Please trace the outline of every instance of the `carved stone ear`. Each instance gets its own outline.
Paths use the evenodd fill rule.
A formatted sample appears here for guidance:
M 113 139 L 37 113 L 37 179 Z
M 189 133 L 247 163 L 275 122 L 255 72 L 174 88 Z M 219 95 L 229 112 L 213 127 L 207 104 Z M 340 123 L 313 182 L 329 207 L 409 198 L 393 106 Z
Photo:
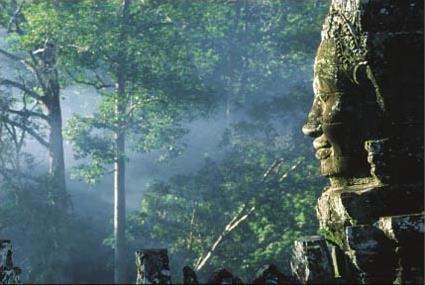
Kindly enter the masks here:
M 423 183 L 423 147 L 418 147 L 418 138 L 398 137 L 394 135 L 392 136 L 393 137 L 366 141 L 364 146 L 368 154 L 368 160 L 372 177 L 381 184 L 408 184 Z M 397 127 L 397 125 L 392 125 L 393 129 Z
M 354 66 L 352 76 L 355 83 L 359 85 L 363 85 L 366 82 L 367 78 L 366 67 L 368 63 L 367 61 L 364 61 L 360 62 Z
M 384 184 L 389 182 L 391 178 L 389 166 L 389 162 L 387 161 L 387 157 L 389 154 L 389 141 L 388 137 L 383 139 L 375 140 L 369 140 L 365 141 L 365 148 L 368 154 L 367 160 L 371 168 L 370 167 L 372 177 L 376 179 L 380 184 Z
M 352 73 L 352 77 L 353 81 L 362 92 L 366 92 L 372 95 L 370 96 L 376 97 L 375 91 L 376 93 L 375 87 L 368 74 L 369 63 L 366 61 L 359 61 L 354 67 L 353 65 Z M 372 101 L 372 98 L 368 99 Z M 373 100 L 377 100 L 374 97 Z

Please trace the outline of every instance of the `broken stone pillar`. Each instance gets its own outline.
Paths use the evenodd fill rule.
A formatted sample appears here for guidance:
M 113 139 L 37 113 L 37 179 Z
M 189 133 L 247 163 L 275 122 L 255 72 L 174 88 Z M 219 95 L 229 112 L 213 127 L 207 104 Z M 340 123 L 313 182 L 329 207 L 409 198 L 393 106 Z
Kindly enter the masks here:
M 261 267 L 256 274 L 256 277 L 248 284 L 293 284 L 293 282 L 282 273 L 278 270 L 276 266 L 272 264 L 268 264 Z
M 13 253 L 12 249 L 12 245 L 10 240 L 0 240 L 0 284 L 21 284 L 19 276 L 21 271 L 19 267 L 14 267 L 13 264 L 12 253 Z
M 320 236 L 309 236 L 296 241 L 295 240 L 291 264 L 291 269 L 297 281 L 302 284 L 325 284 L 333 282 L 334 276 L 333 268 L 331 258 L 327 247 L 326 240 Z
M 397 278 L 396 280 L 398 284 L 420 284 L 424 283 L 424 233 L 425 229 L 424 225 L 424 213 L 418 214 L 394 216 L 380 218 L 377 225 L 388 238 L 395 243 L 395 248 L 397 264 Z
M 354 266 L 359 276 L 354 276 L 356 282 L 360 284 L 391 284 L 395 280 L 397 265 L 397 261 L 394 243 L 386 237 L 384 233 L 372 225 L 361 225 L 357 226 L 351 226 L 346 228 L 346 234 L 348 249 L 346 252 L 350 260 Z
M 313 137 L 316 156 L 320 161 L 321 174 L 329 178 L 330 184 L 318 200 L 317 211 L 321 234 L 334 245 L 333 250 L 342 254 L 331 254 L 335 276 L 351 283 L 371 284 L 378 283 L 423 283 L 424 173 L 424 49 L 423 0 L 333 0 L 322 31 L 322 40 L 317 52 L 314 67 L 314 78 L 313 87 L 315 95 L 303 132 Z
M 137 277 L 136 284 L 171 284 L 170 272 L 168 255 L 166 249 L 143 249 L 135 253 L 136 257 Z
M 243 284 L 242 280 L 238 277 L 233 275 L 232 273 L 225 269 L 221 269 L 219 270 L 214 272 L 210 277 L 207 282 L 207 284 Z
M 191 267 L 187 266 L 186 265 L 183 269 L 183 284 L 190 285 L 194 285 L 199 284 L 197 278 L 196 274 Z

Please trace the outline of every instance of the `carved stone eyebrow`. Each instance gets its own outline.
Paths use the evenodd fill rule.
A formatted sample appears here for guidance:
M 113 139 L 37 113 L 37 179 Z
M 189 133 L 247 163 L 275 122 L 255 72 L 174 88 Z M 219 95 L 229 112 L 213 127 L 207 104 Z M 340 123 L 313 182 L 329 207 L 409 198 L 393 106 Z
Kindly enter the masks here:
M 336 91 L 334 92 L 318 92 L 317 91 L 316 96 L 320 101 L 321 103 L 325 103 L 329 98 L 330 97 L 334 95 L 340 96 L 347 93 Z

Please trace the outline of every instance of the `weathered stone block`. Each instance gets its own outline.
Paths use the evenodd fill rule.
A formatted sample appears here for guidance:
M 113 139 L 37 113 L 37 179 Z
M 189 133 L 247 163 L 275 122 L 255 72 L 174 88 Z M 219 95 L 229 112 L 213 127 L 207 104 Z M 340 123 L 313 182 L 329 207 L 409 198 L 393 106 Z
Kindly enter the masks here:
M 384 185 L 383 186 L 369 187 L 362 189 L 357 189 L 354 187 L 342 189 L 329 189 L 322 194 L 318 201 L 317 208 L 317 214 L 322 232 L 331 240 L 344 248 L 345 236 L 345 227 L 360 224 L 372 224 L 379 220 L 380 217 L 385 216 L 422 212 L 423 210 L 423 185 L 396 185 L 392 186 Z
M 233 275 L 232 273 L 225 269 L 221 269 L 219 270 L 214 272 L 208 280 L 207 284 L 243 284 L 242 280 L 238 277 L 234 276 Z
M 418 214 L 404 215 L 395 216 L 383 217 L 379 218 L 378 226 L 387 236 L 389 238 L 397 242 L 400 247 L 416 247 L 422 244 L 422 246 L 424 241 L 425 223 L 425 218 L 423 213 Z
M 251 284 L 292 284 L 291 280 L 278 270 L 276 266 L 272 264 L 267 264 L 262 267 L 257 271 L 256 276 L 250 283 Z
M 419 214 L 403 215 L 386 217 L 382 217 L 376 224 L 385 234 L 390 239 L 394 241 L 397 245 L 396 254 L 398 261 L 398 277 L 396 281 L 397 284 L 414 284 L 423 283 L 424 269 L 424 213 Z
M 386 283 L 391 282 L 396 278 L 397 260 L 394 242 L 387 238 L 383 232 L 377 228 L 371 225 L 363 225 L 359 226 L 355 226 L 347 227 L 346 234 L 348 248 L 347 252 L 356 268 L 368 278 L 375 282 Z
M 12 245 L 10 240 L 0 240 L 0 268 L 3 269 L 9 269 L 13 267 L 12 254 Z
M 322 232 L 326 237 L 328 239 L 339 245 L 341 247 L 343 247 L 345 239 L 344 237 L 345 231 L 346 226 L 354 225 L 356 222 L 348 213 L 341 198 L 342 192 L 335 190 L 326 190 L 321 196 L 318 200 L 316 209 L 317 215 L 319 222 L 320 228 Z
M 398 259 L 398 284 L 424 284 L 424 244 L 420 243 L 409 247 L 401 248 L 397 248 L 396 251 Z
M 341 279 L 345 277 L 347 275 L 347 271 L 350 271 L 350 268 L 347 268 L 347 258 L 345 254 L 338 245 L 334 244 L 334 243 L 327 240 L 327 247 L 330 254 L 332 263 L 333 263 L 334 274 L 335 280 L 336 278 L 336 283 L 341 283 Z
M 393 32 L 409 30 L 423 30 L 423 26 L 421 26 L 422 16 L 421 9 L 423 10 L 423 0 L 407 0 L 403 1 L 383 0 L 369 0 L 367 1 L 362 1 L 362 7 L 360 7 L 362 13 L 361 22 L 364 29 L 371 32 L 385 32 L 389 31 Z
M 137 275 L 137 279 L 136 284 L 171 284 L 170 272 L 168 255 L 166 249 L 143 249 L 135 253 L 136 257 Z
M 414 185 L 386 185 L 378 187 L 367 188 L 361 191 L 346 192 L 342 193 L 341 198 L 343 204 L 347 210 L 348 214 L 360 224 L 372 223 L 383 216 L 413 213 L 423 211 L 424 203 L 419 198 L 423 196 L 423 186 L 416 184 Z
M 349 284 L 393 284 L 394 282 L 392 275 L 391 277 L 390 277 L 386 275 L 380 276 L 375 274 L 371 275 L 366 273 L 359 273 L 356 277 L 356 278 L 350 281 Z
M 12 253 L 13 253 L 12 249 L 12 245 L 10 240 L 0 240 L 0 284 L 20 284 L 20 278 L 21 268 L 13 266 Z
M 332 283 L 334 280 L 334 275 L 333 264 L 327 247 L 326 240 L 320 236 L 308 236 L 294 242 L 293 253 L 291 263 L 291 269 L 294 276 L 301 284 L 317 284 Z
M 188 266 L 185 266 L 183 269 L 183 284 L 191 285 L 194 284 L 199 284 L 197 278 L 196 274 L 193 270 L 193 269 Z
M 395 243 L 388 239 L 382 231 L 375 227 L 371 225 L 359 225 L 357 226 L 351 226 L 346 228 L 346 234 L 347 244 L 349 249 L 353 250 L 370 251 L 393 250 L 395 249 Z

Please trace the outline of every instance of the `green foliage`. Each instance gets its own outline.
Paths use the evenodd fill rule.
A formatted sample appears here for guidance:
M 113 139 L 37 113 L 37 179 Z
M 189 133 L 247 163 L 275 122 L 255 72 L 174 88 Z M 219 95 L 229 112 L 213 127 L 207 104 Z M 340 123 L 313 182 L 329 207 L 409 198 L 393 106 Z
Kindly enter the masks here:
M 45 284 L 88 282 L 101 282 L 100 279 L 107 280 L 109 269 L 105 265 L 97 261 L 109 258 L 110 252 L 101 246 L 102 239 L 106 233 L 104 229 L 94 228 L 90 224 L 74 215 L 70 215 L 55 204 L 51 203 L 52 199 L 48 196 L 54 191 L 49 189 L 48 179 L 42 176 L 29 178 L 25 175 L 20 175 L 15 172 L 13 180 L 9 180 L 1 185 L 1 190 L 2 199 L 0 205 L 0 214 L 2 218 L 0 225 L 0 236 L 5 237 L 15 237 L 12 241 L 14 249 L 15 264 L 23 269 L 21 279 L 26 282 Z
M 179 140 L 186 134 L 185 123 L 202 115 L 220 115 L 211 111 L 227 109 L 227 129 L 218 148 L 224 156 L 206 160 L 203 166 L 194 173 L 172 177 L 169 181 L 159 181 L 151 185 L 143 195 L 140 210 L 130 215 L 127 226 L 128 254 L 128 268 L 134 268 L 132 250 L 140 248 L 168 247 L 175 279 L 184 264 L 195 265 L 204 257 L 232 219 L 248 215 L 233 230 L 226 232 L 201 272 L 203 278 L 221 266 L 248 280 L 259 266 L 269 262 L 277 264 L 285 271 L 293 240 L 302 235 L 314 233 L 317 228 L 314 210 L 317 196 L 323 185 L 311 152 L 310 142 L 301 136 L 300 128 L 312 96 L 311 81 L 313 54 L 319 42 L 321 23 L 327 4 L 323 1 L 215 1 L 155 0 L 133 1 L 127 15 L 123 16 L 121 1 L 78 0 L 69 1 L 32 0 L 22 6 L 24 34 L 19 37 L 9 37 L 9 42 L 17 50 L 23 51 L 40 49 L 48 39 L 58 47 L 58 64 L 62 84 L 86 84 L 98 89 L 102 101 L 91 116 L 74 116 L 68 123 L 64 135 L 71 142 L 77 159 L 82 159 L 85 163 L 75 169 L 74 176 L 93 183 L 110 171 L 109 166 L 122 156 L 127 159 L 128 149 L 118 150 L 115 140 L 117 134 L 125 133 L 128 147 L 137 153 L 160 150 L 160 161 L 181 155 L 186 146 Z M 0 231 L 4 234 L 22 231 L 21 225 L 29 227 L 22 239 L 32 239 L 37 246 L 28 251 L 28 263 L 24 267 L 33 282 L 57 282 L 61 277 L 68 282 L 92 280 L 85 276 L 91 270 L 104 277 L 111 252 L 91 256 L 91 248 L 99 247 L 104 234 L 92 234 L 86 224 L 67 215 L 50 202 L 48 183 L 18 185 L 15 180 L 1 187 L 7 197 L 0 206 L 2 217 Z M 4 26 L 10 22 L 10 13 L 20 5 L 21 1 L 0 0 L 0 23 Z M 10 159 L 13 165 L 15 158 L 7 156 L 11 146 L 3 144 L 0 149 L 1 157 Z M 65 268 L 87 268 L 83 273 L 70 276 Z M 104 245 L 113 245 L 113 239 L 106 239 Z M 105 262 L 93 269 L 96 262 Z
M 0 224 L 0 236 L 4 237 L 15 236 L 20 238 L 13 241 L 14 245 L 18 244 L 17 252 L 24 249 L 19 245 L 26 244 L 37 244 L 37 246 L 27 248 L 23 252 L 26 256 L 27 263 L 22 265 L 25 271 L 25 276 L 36 282 L 53 282 L 56 278 L 60 280 L 66 276 L 64 266 L 68 260 L 68 244 L 66 238 L 69 234 L 67 229 L 64 225 L 68 219 L 67 213 L 56 204 L 49 185 L 47 177 L 41 176 L 37 177 L 26 173 L 23 168 L 34 172 L 33 157 L 29 154 L 22 151 L 22 143 L 26 133 L 12 128 L 0 121 L 0 193 L 1 197 L 0 206 L 0 214 L 2 218 Z
M 211 61 L 197 61 L 203 77 L 230 106 L 235 115 L 230 121 L 220 147 L 225 154 L 223 159 L 207 159 L 203 167 L 194 174 L 176 176 L 165 182 L 159 181 L 150 186 L 144 194 L 139 212 L 132 215 L 129 220 L 129 235 L 134 247 L 165 247 L 169 249 L 173 268 L 180 268 L 185 264 L 196 266 L 222 234 L 223 238 L 200 273 L 204 279 L 214 270 L 224 267 L 247 280 L 253 277 L 253 272 L 266 262 L 275 263 L 288 273 L 288 261 L 293 241 L 300 236 L 316 233 L 315 203 L 324 182 L 319 176 L 317 163 L 313 161 L 310 142 L 301 136 L 300 131 L 312 93 L 310 79 L 306 80 L 311 73 L 313 53 L 319 40 L 320 21 L 326 7 L 320 4 L 316 7 L 313 2 L 267 1 L 246 2 L 223 5 L 197 3 L 189 6 L 198 13 L 203 33 L 192 33 L 202 39 L 199 49 L 205 51 Z M 234 218 L 242 218 L 245 213 L 248 217 L 226 234 L 225 229 Z M 244 120 L 236 120 L 239 109 L 246 111 Z M 247 210 L 254 208 L 252 214 Z
M 160 160 L 168 159 L 182 153 L 185 145 L 176 145 L 177 140 L 187 132 L 178 123 L 193 118 L 198 111 L 208 109 L 210 100 L 206 95 L 208 91 L 196 73 L 196 68 L 193 63 L 193 53 L 191 43 L 186 40 L 187 32 L 181 27 L 182 15 L 178 14 L 173 4 L 160 1 L 153 1 L 146 5 L 140 4 L 130 5 L 128 17 L 122 17 L 121 4 L 115 1 L 82 1 L 77 4 L 78 8 L 78 21 L 74 21 L 74 17 L 64 19 L 66 29 L 73 31 L 61 45 L 76 47 L 63 50 L 63 60 L 76 81 L 84 80 L 101 90 L 102 101 L 97 110 L 90 118 L 75 116 L 66 129 L 66 138 L 73 143 L 78 158 L 90 157 L 90 163 L 77 168 L 80 176 L 92 183 L 107 171 L 107 167 L 119 156 L 125 156 L 126 151 L 115 149 L 114 138 L 117 133 L 124 133 L 128 139 L 128 146 L 138 152 L 147 152 L 153 149 L 160 149 L 162 153 Z M 111 86 L 120 85 L 122 89 L 103 88 L 102 84 Z M 85 26 L 81 21 L 88 21 Z
M 59 191 L 54 190 L 48 175 L 40 174 L 33 155 L 22 151 L 26 140 L 25 132 L 7 126 L 0 120 L 0 217 L 0 236 L 5 239 L 11 238 L 14 249 L 14 255 L 15 265 L 22 269 L 21 281 L 35 283 L 71 283 L 88 281 L 99 282 L 99 276 L 108 276 L 108 271 L 105 265 L 96 263 L 96 259 L 109 257 L 110 253 L 100 245 L 101 241 L 105 234 L 104 230 L 96 229 L 96 234 L 90 231 L 91 225 L 72 214 L 60 204 L 56 203 L 57 197 L 52 196 Z M 90 274 L 97 274 L 95 281 Z
M 309 162 L 307 147 L 303 142 L 287 136 L 264 135 L 255 137 L 245 128 L 235 128 L 235 139 L 223 160 L 219 162 L 210 160 L 194 175 L 182 175 L 174 177 L 169 182 L 157 182 L 148 188 L 142 201 L 140 212 L 130 218 L 130 232 L 138 246 L 160 241 L 160 245 L 169 248 L 174 267 L 180 268 L 182 264 L 194 265 L 199 257 L 204 256 L 232 218 L 236 216 L 245 205 L 255 206 L 255 210 L 249 218 L 226 237 L 217 249 L 203 273 L 209 273 L 217 268 L 224 267 L 245 278 L 253 278 L 252 273 L 263 264 L 270 262 L 283 266 L 283 270 L 289 269 L 283 265 L 288 261 L 293 240 L 303 235 L 315 233 L 317 226 L 314 209 L 317 197 L 323 183 L 318 174 L 317 165 Z M 299 143 L 291 147 L 288 147 L 288 143 Z M 259 126 L 249 124 L 252 130 Z M 283 161 L 279 164 L 275 162 L 281 157 Z M 267 171 L 271 165 L 276 165 L 271 171 Z
M 30 281 L 37 282 L 54 282 L 58 279 L 66 278 L 66 264 L 69 260 L 69 249 L 67 243 L 68 229 L 62 225 L 66 219 L 63 211 L 50 202 L 49 194 L 45 182 L 43 186 L 37 185 L 26 184 L 17 189 L 16 184 L 9 189 L 7 185 L 3 185 L 2 190 L 7 193 L 6 199 L 2 200 L 1 211 L 3 223 L 8 226 L 2 229 L 2 235 L 8 236 L 14 232 L 20 232 L 22 236 L 30 240 L 38 246 L 25 252 L 30 265 L 24 266 L 25 274 Z M 13 242 L 20 244 L 24 244 L 24 240 L 17 240 Z

